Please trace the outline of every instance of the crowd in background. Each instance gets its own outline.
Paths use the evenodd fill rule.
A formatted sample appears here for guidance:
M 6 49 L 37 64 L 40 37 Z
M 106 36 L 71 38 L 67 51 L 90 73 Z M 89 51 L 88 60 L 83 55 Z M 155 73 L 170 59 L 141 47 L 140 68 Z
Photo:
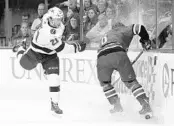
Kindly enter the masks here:
M 115 17 L 116 7 L 116 3 L 113 2 L 113 0 L 96 0 L 98 1 L 90 0 L 84 0 L 83 22 L 83 35 L 90 39 L 90 43 L 88 43 L 88 47 L 96 47 L 98 46 L 102 36 L 111 29 L 112 19 L 113 21 L 116 16 Z M 77 0 L 70 0 L 65 2 L 55 5 L 53 5 L 58 7 L 63 10 L 65 16 L 64 19 L 65 31 L 63 36 L 63 40 L 66 41 L 80 40 L 80 6 Z M 13 46 L 17 44 L 21 44 L 19 43 L 24 40 L 28 43 L 32 40 L 32 37 L 34 33 L 41 25 L 42 16 L 46 13 L 47 10 L 45 5 L 42 3 L 38 5 L 38 16 L 33 22 L 29 22 L 30 15 L 26 14 L 22 15 L 22 20 L 19 31 L 14 35 L 12 36 L 12 40 L 9 46 Z
M 94 47 L 95 48 L 99 46 L 101 38 L 104 34 L 110 30 L 111 30 L 113 22 L 117 22 L 119 21 L 125 24 L 126 25 L 139 22 L 143 23 L 138 19 L 142 17 L 137 17 L 136 12 L 135 12 L 137 8 L 135 2 L 138 0 L 127 0 L 129 1 L 121 0 L 84 0 L 84 9 L 82 14 L 83 18 L 83 36 L 85 36 L 90 39 L 90 43 L 88 43 L 88 47 L 92 48 Z M 79 0 L 69 0 L 62 3 L 59 3 L 52 6 L 56 6 L 63 10 L 64 14 L 64 19 L 65 31 L 63 37 L 63 41 L 67 41 L 78 40 L 80 39 L 80 24 L 81 26 L 80 19 L 80 7 Z M 45 5 L 46 4 L 40 3 L 37 8 L 38 16 L 33 22 L 29 22 L 30 15 L 28 14 L 23 14 L 22 16 L 22 20 L 21 25 L 16 25 L 13 29 L 13 30 L 15 34 L 13 34 L 12 39 L 9 45 L 13 46 L 20 43 L 20 42 L 24 40 L 28 42 L 28 46 L 31 41 L 34 33 L 41 25 L 42 16 L 46 13 L 47 9 Z M 132 5 L 127 5 L 128 3 Z M 155 26 L 153 25 L 148 25 L 151 26 Z M 151 21 L 154 22 L 154 20 Z
M 10 43 L 10 47 L 11 45 L 12 47 L 18 44 L 21 44 L 21 42 L 25 41 L 27 47 L 29 47 L 30 43 L 31 43 L 34 32 L 41 26 L 41 21 L 43 16 L 46 12 L 46 8 L 45 4 L 41 3 L 38 6 L 37 10 L 38 14 L 38 17 L 35 19 L 34 20 L 31 24 L 31 22 L 29 22 L 30 15 L 28 14 L 23 14 L 22 17 L 22 21 L 18 30 L 16 31 L 17 33 L 13 35 Z
M 98 46 L 102 36 L 111 29 L 111 24 L 112 20 L 116 17 L 115 13 L 116 9 L 115 2 L 112 1 L 114 0 L 99 0 L 95 1 L 91 0 L 84 0 L 83 22 L 83 35 L 90 39 L 90 43 L 88 43 L 89 47 L 96 47 Z M 78 2 L 74 0 L 69 0 L 68 8 L 69 8 L 65 14 L 66 19 L 65 22 L 66 27 L 65 32 L 65 40 L 75 40 L 80 39 L 80 23 L 79 10 L 80 10 Z M 61 4 L 60 3 L 59 7 L 64 6 L 68 3 L 65 2 Z

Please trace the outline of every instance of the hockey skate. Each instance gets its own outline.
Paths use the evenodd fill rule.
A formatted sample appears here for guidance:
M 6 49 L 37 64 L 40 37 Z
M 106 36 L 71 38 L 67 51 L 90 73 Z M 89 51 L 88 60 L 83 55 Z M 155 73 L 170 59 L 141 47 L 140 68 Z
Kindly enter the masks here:
M 110 113 L 122 112 L 123 110 L 122 106 L 120 102 L 120 98 L 117 97 L 115 100 L 116 100 L 115 104 L 113 104 L 113 107 L 110 111 Z
M 142 108 L 139 112 L 140 115 L 144 115 L 145 117 L 145 119 L 149 119 L 153 116 L 151 107 L 150 106 L 149 102 L 145 102 L 142 104 Z
M 51 101 L 51 110 L 53 113 L 53 114 L 57 116 L 58 115 L 59 116 L 63 114 L 63 111 L 59 108 L 58 103 L 53 103 L 55 102 Z

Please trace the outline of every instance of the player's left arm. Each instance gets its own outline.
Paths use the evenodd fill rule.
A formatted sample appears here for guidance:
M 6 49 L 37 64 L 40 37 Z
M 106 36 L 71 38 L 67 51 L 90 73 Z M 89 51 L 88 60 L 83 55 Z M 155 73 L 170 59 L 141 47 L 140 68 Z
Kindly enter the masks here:
M 54 51 L 65 54 L 68 53 L 75 53 L 84 51 L 86 47 L 86 43 L 88 43 L 89 39 L 86 38 L 86 36 L 83 40 L 83 42 L 81 41 L 76 40 L 78 41 L 72 41 L 68 43 L 69 42 L 65 42 L 61 40 L 63 39 L 59 39 L 60 42 L 59 43 L 58 42 L 56 46 L 58 47 L 54 49 L 56 50 Z M 63 27 L 62 31 L 62 35 L 63 34 L 65 27 Z
M 133 24 L 132 29 L 134 35 L 139 35 L 141 37 L 140 42 L 141 43 L 143 48 L 147 50 L 151 49 L 151 40 L 149 39 L 149 35 L 146 29 L 143 25 L 137 24 Z
M 58 53 L 66 54 L 69 53 L 75 53 L 84 51 L 86 47 L 86 43 L 85 42 L 77 41 L 79 40 L 75 41 L 72 41 L 68 43 L 69 42 L 62 42 L 60 46 L 59 46 L 54 50 Z

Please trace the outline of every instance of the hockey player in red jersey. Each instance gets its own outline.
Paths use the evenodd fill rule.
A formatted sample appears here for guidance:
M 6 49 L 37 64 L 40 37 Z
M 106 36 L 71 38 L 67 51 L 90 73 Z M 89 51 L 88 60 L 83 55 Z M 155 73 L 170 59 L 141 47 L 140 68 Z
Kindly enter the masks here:
M 46 75 L 47 75 L 49 86 L 50 95 L 51 103 L 51 110 L 57 114 L 62 114 L 63 112 L 59 107 L 58 103 L 59 103 L 60 82 L 59 73 L 59 59 L 57 55 L 57 54 L 62 53 L 74 53 L 83 51 L 87 45 L 83 42 L 71 42 L 71 45 L 66 43 L 61 40 L 64 31 L 64 27 L 65 27 L 62 22 L 64 16 L 62 10 L 56 7 L 54 7 L 49 9 L 47 13 L 43 16 L 42 25 L 42 27 L 36 31 L 33 37 L 30 47 L 26 50 L 22 47 L 24 46 L 17 47 L 18 49 L 17 55 L 20 60 L 20 64 L 23 68 L 27 70 L 31 70 L 35 68 L 39 62 L 40 63 L 41 63 Z
M 106 97 L 110 103 L 112 106 L 113 104 L 113 109 L 111 109 L 111 113 L 118 111 L 122 111 L 122 107 L 120 103 L 120 99 L 117 93 L 114 88 L 111 84 L 111 76 L 114 70 L 118 71 L 121 77 L 121 79 L 124 83 L 127 88 L 131 90 L 134 96 L 142 106 L 142 108 L 139 112 L 139 113 L 144 115 L 148 114 L 151 115 L 152 113 L 151 106 L 150 108 L 149 102 L 149 98 L 147 97 L 143 88 L 136 79 L 136 76 L 130 61 L 127 55 L 127 50 L 134 36 L 134 35 L 138 35 L 141 37 L 140 41 L 142 45 L 146 50 L 151 48 L 150 47 L 150 43 L 149 36 L 144 26 L 142 25 L 134 24 L 129 26 L 125 26 L 121 23 L 117 22 L 118 23 L 115 23 L 112 29 L 102 38 L 100 47 L 98 51 L 97 66 L 97 70 L 98 78 L 102 87 Z

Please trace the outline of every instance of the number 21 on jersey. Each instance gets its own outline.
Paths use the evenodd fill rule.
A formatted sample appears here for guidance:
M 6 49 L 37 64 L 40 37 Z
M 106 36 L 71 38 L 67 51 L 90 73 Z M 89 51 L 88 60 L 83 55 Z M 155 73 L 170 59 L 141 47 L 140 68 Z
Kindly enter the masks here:
M 57 38 L 53 38 L 55 39 L 51 39 L 50 42 L 51 42 L 53 46 L 57 44 L 59 41 Z
M 59 44 L 59 40 L 56 38 L 51 39 L 50 41 L 52 45 L 53 46 L 57 44 L 58 42 Z M 38 38 L 38 37 L 40 33 L 39 34 L 39 29 L 37 32 L 36 39 L 37 42 Z

